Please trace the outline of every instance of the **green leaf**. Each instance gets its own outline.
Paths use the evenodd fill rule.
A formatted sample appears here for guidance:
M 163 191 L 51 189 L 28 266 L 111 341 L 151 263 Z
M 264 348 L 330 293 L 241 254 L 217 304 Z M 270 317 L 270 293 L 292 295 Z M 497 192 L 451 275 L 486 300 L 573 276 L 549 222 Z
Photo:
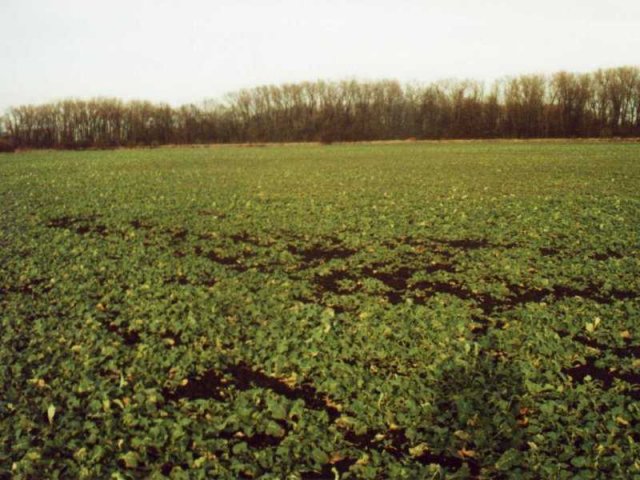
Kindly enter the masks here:
M 266 434 L 276 437 L 283 437 L 285 434 L 285 430 L 277 423 L 272 421 L 267 424 L 265 431 Z
M 120 457 L 122 461 L 124 464 L 125 468 L 132 469 L 134 469 L 138 467 L 139 461 L 139 457 L 138 453 L 133 451 L 130 451 Z
M 576 456 L 578 457 L 574 457 L 571 461 L 571 464 L 576 467 L 580 468 L 588 466 L 589 463 L 588 458 L 581 456 Z
M 232 447 L 232 452 L 237 455 L 245 452 L 249 449 L 248 448 L 247 444 L 244 442 L 240 442 L 236 444 Z
M 329 462 L 329 458 L 327 454 L 322 450 L 318 448 L 314 448 L 312 451 L 312 457 L 316 463 L 323 465 L 328 463 Z
M 277 420 L 281 420 L 286 419 L 287 415 L 287 410 L 285 406 L 281 403 L 277 401 L 273 400 L 267 400 L 267 404 L 272 417 Z
M 520 453 L 514 449 L 510 449 L 505 452 L 502 455 L 498 460 L 495 465 L 498 470 L 507 470 L 514 466 L 518 464 L 520 459 Z

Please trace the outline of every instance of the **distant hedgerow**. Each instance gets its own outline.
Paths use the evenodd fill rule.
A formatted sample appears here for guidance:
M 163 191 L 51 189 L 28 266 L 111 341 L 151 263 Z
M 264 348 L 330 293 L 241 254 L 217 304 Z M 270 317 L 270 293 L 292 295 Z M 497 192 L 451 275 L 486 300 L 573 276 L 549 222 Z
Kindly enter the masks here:
M 0 139 L 0 153 L 11 153 L 15 152 L 15 147 L 12 143 L 7 140 L 3 139 Z

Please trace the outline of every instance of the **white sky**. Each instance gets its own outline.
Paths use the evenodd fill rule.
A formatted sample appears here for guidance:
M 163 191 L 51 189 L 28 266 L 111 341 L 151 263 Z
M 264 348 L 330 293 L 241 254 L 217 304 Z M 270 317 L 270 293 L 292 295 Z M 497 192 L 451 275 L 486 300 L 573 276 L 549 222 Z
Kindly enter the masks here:
M 545 73 L 559 70 L 586 71 L 608 66 L 640 65 L 640 0 L 369 0 L 0 0 L 0 114 L 7 106 L 70 97 L 111 96 L 146 99 L 177 104 L 211 98 L 244 87 L 304 80 L 353 78 L 364 79 L 390 78 L 423 82 L 453 77 L 486 80 L 522 73 Z

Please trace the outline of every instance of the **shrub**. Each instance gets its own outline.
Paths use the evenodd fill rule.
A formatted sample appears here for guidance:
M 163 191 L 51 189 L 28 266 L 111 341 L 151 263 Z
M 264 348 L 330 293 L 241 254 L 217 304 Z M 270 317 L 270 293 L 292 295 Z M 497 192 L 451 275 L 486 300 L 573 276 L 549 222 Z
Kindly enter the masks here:
M 613 137 L 613 130 L 609 127 L 604 127 L 600 129 L 600 137 L 603 138 L 609 138 Z
M 337 137 L 336 133 L 332 130 L 326 130 L 322 132 L 321 132 L 319 136 L 318 135 L 318 140 L 321 144 L 326 145 L 330 145 L 336 141 Z
M 15 147 L 9 140 L 0 138 L 0 153 L 11 153 L 15 152 Z

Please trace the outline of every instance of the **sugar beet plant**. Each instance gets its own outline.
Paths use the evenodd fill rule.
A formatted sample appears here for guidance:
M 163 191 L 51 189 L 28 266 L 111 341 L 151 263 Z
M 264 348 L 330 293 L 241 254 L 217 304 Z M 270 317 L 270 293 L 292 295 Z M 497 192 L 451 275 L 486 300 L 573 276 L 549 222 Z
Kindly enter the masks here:
M 504 143 L 493 143 L 168 149 L 70 153 L 36 152 L 0 157 L 0 392 L 0 478 L 536 478 L 640 478 L 640 301 L 640 172 L 638 143 Z

